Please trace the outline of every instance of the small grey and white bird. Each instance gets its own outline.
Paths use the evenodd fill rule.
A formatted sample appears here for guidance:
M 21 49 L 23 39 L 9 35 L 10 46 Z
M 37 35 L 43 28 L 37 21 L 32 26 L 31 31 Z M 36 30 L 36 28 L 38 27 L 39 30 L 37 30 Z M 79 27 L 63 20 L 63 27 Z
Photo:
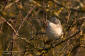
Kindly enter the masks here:
M 63 34 L 63 29 L 61 23 L 59 19 L 55 17 L 51 17 L 48 21 L 47 19 L 47 23 L 46 32 L 48 36 L 48 39 L 60 39 Z

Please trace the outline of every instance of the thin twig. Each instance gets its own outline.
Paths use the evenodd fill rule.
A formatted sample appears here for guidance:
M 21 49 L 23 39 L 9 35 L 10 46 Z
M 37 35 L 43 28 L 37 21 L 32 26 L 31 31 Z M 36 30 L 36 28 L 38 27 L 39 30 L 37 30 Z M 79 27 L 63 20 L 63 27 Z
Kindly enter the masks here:
M 27 14 L 23 19 L 23 20 L 18 29 L 17 32 L 20 30 L 26 20 L 31 13 L 35 7 L 35 5 L 31 10 L 30 8 L 30 12 L 29 10 Z
M 0 18 L 5 21 L 12 29 L 15 33 L 17 36 L 18 34 L 16 30 L 12 25 L 12 24 L 7 21 L 4 17 Z
M 85 45 L 81 45 L 79 46 L 85 48 Z
M 54 48 L 59 45 L 63 43 L 72 38 L 76 35 L 80 33 L 80 30 L 70 36 L 68 37 L 66 38 L 68 39 L 63 40 L 56 44 L 54 45 L 56 46 L 52 46 L 48 48 L 44 48 L 38 51 L 46 50 L 46 54 L 51 48 Z M 44 54 L 43 52 L 41 55 Z
M 75 36 L 81 32 L 81 29 L 79 24 L 78 28 L 79 26 L 78 31 L 71 35 L 66 38 L 66 39 L 59 42 L 55 44 L 55 45 L 48 48 L 44 48 L 41 50 L 38 51 L 46 50 L 46 54 L 51 48 L 54 48 L 59 45 L 67 41 Z M 85 17 L 80 18 L 83 19 L 79 22 L 81 22 L 81 26 L 83 24 L 84 20 L 82 20 L 85 18 Z M 78 24 L 79 20 L 78 22 L 75 24 Z M 44 54 L 43 52 L 41 55 Z
M 11 24 L 7 21 L 5 22 L 13 29 L 16 34 L 17 35 L 18 35 L 17 31 L 15 29 L 12 25 L 13 24 Z
M 67 8 L 63 5 L 57 1 L 55 0 L 52 1 L 55 3 L 57 3 L 55 4 L 66 9 L 68 9 L 72 11 L 83 12 L 85 12 L 85 11 L 77 9 L 78 8 Z

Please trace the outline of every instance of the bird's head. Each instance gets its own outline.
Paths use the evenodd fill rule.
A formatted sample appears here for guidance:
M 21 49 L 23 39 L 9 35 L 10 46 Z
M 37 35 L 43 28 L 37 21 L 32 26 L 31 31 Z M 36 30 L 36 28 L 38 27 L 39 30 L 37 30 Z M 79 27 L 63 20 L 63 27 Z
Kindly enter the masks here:
M 57 17 L 52 17 L 48 20 L 51 22 L 55 24 L 61 24 L 59 19 L 55 18 Z

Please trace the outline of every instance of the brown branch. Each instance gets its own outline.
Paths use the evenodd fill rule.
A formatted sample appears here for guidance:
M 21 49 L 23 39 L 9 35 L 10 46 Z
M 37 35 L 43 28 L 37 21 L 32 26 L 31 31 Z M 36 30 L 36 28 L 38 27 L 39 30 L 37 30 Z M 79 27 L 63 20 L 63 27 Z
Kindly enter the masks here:
M 18 35 L 17 31 L 15 29 L 12 25 L 12 24 L 7 21 L 5 22 L 13 29 L 16 34 L 17 35 Z
M 85 12 L 85 11 L 77 9 L 78 8 L 67 8 L 63 5 L 57 1 L 55 0 L 52 1 L 55 3 L 57 3 L 55 4 L 66 9 L 68 9 L 72 11 L 83 12 Z
M 85 45 L 81 45 L 79 46 L 85 48 Z
M 53 46 L 52 44 L 52 46 L 48 48 L 44 48 L 38 51 L 40 51 L 45 50 L 46 52 L 46 53 L 52 48 L 54 48 L 59 45 L 67 41 L 75 36 L 80 33 L 80 30 L 70 36 L 67 37 L 67 39 L 61 41 Z M 41 55 L 44 54 L 43 52 Z
M 74 55 L 75 56 L 79 47 L 80 47 L 80 44 L 77 44 L 77 45 L 73 47 L 71 51 L 72 55 L 73 56 Z
M 55 45 L 48 48 L 44 48 L 38 51 L 46 50 L 46 54 L 51 48 L 54 48 L 59 45 L 67 41 L 75 36 L 81 32 L 81 28 L 80 27 L 83 23 L 85 20 L 84 18 L 85 18 L 85 17 L 82 17 L 78 20 L 79 21 L 75 23 L 77 24 L 80 23 L 80 25 L 78 27 L 78 31 L 67 37 L 67 39 L 61 41 L 55 44 Z M 43 52 L 41 55 L 44 54 Z M 82 19 L 82 20 L 81 21 L 81 19 Z M 75 46 L 75 48 L 76 48 L 76 47 Z
M 12 25 L 12 24 L 7 21 L 4 17 L 0 18 L 5 21 L 3 22 L 6 22 L 12 29 L 15 33 L 17 36 L 18 34 L 16 30 Z
M 18 29 L 17 32 L 20 30 L 24 23 L 27 19 L 28 17 L 31 13 L 35 7 L 35 6 L 29 10 L 27 14 L 23 19 L 23 20 Z

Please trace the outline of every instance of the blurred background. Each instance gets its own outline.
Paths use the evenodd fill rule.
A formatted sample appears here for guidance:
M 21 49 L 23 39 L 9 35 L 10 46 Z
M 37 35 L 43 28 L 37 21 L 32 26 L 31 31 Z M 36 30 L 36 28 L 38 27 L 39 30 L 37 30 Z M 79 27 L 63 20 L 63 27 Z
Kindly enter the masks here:
M 53 0 L 0 0 L 0 56 L 85 56 L 85 0 Z M 53 41 L 48 42 L 49 39 L 48 38 L 45 31 L 46 30 L 46 26 L 45 24 L 47 19 L 48 21 L 50 17 L 55 16 L 59 18 L 63 27 L 64 35 L 63 34 L 63 39 L 60 39 L 53 42 Z

